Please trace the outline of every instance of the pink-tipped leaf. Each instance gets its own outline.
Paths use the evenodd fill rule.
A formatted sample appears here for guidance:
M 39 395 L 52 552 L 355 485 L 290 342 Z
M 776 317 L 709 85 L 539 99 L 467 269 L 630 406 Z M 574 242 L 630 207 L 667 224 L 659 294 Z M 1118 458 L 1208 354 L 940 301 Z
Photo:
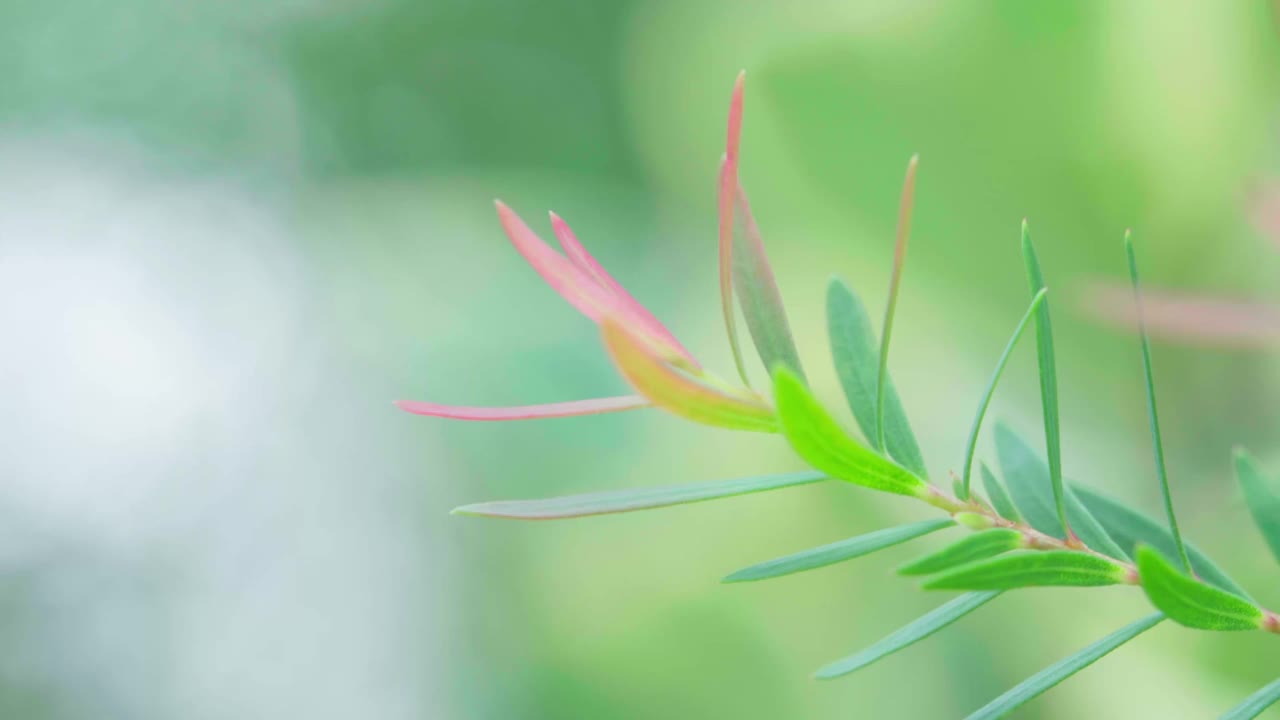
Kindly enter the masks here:
M 611 413 L 648 407 L 652 405 L 642 396 L 630 395 L 547 404 L 499 407 L 456 406 L 414 401 L 397 401 L 395 405 L 412 414 L 468 421 L 503 421 L 567 417 Z
M 633 387 L 656 406 L 695 422 L 731 429 L 765 432 L 778 432 L 778 423 L 773 410 L 752 393 L 723 389 L 681 370 L 657 355 L 643 343 L 634 338 L 622 325 L 611 319 L 606 319 L 601 324 L 604 343 L 620 372 Z
M 674 349 L 690 365 L 695 368 L 699 367 L 696 360 L 663 324 L 638 301 L 614 278 L 605 269 L 585 248 L 578 240 L 575 233 L 560 216 L 552 212 L 550 217 L 554 233 L 569 260 L 584 271 L 600 285 L 611 293 L 622 306 L 644 324 L 653 335 L 660 338 Z
M 747 376 L 737 333 L 733 301 L 733 227 L 735 199 L 736 195 L 739 151 L 743 108 L 744 70 L 738 76 L 734 86 L 728 119 L 726 146 L 718 184 L 719 248 L 719 276 L 723 316 L 730 345 L 736 368 L 744 383 L 750 386 Z

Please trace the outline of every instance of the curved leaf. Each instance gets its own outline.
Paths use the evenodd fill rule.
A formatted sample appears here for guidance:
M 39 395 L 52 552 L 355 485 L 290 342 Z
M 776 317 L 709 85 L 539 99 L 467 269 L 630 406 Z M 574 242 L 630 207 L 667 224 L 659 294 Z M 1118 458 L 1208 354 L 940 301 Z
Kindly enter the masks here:
M 1057 379 L 1049 301 L 1044 299 L 1035 313 L 1038 362 L 1046 448 L 1055 513 L 1060 525 L 1066 527 L 1069 533 L 1070 520 L 1067 516 L 1062 477 Z M 1022 225 L 1022 246 L 1031 292 L 1035 295 L 1046 287 L 1038 258 L 1030 237 L 1028 224 L 1024 218 Z
M 686 485 L 597 492 L 544 499 L 499 501 L 466 505 L 453 509 L 454 514 L 526 520 L 544 520 L 572 518 L 644 510 L 705 501 L 810 484 L 827 479 L 825 475 L 815 472 L 802 472 L 696 483 Z
M 1221 631 L 1250 630 L 1263 628 L 1265 616 L 1262 610 L 1239 597 L 1182 574 L 1160 552 L 1141 544 L 1137 550 L 1137 562 L 1143 589 L 1151 603 L 1172 620 L 1185 626 L 1197 629 Z
M 1126 626 L 1032 676 L 969 716 L 966 720 L 992 720 L 1003 717 L 1045 692 L 1157 624 L 1163 619 L 1163 615 L 1157 613 Z
M 932 590 L 1007 590 L 1025 587 L 1052 586 L 1075 586 L 1082 587 L 1111 585 L 1125 582 L 1127 573 L 1124 567 L 1103 558 L 1078 552 L 1062 550 L 1058 551 L 1034 551 L 1002 556 L 969 564 L 952 570 L 924 583 L 922 588 Z
M 1024 535 L 1019 531 L 1007 528 L 994 528 L 970 535 L 936 552 L 918 559 L 899 568 L 898 573 L 906 575 L 925 575 L 939 572 L 968 563 L 992 557 L 1013 550 L 1026 547 Z
M 457 406 L 415 401 L 395 401 L 396 406 L 412 414 L 470 421 L 502 421 L 569 417 L 618 412 L 651 407 L 651 403 L 645 398 L 638 396 L 611 397 L 537 405 L 495 407 Z
M 1103 525 L 1122 548 L 1132 557 L 1139 543 L 1144 543 L 1157 549 L 1169 559 L 1177 558 L 1176 547 L 1168 529 L 1152 518 L 1114 499 L 1086 487 L 1077 485 L 1071 490 Z M 1188 542 L 1186 548 L 1196 574 L 1214 586 L 1245 598 L 1249 595 L 1206 555 L 1193 544 Z
M 1267 685 L 1221 716 L 1220 720 L 1251 720 L 1259 715 L 1280 699 L 1280 680 L 1276 680 Z
M 812 466 L 836 478 L 871 489 L 915 497 L 925 497 L 929 486 L 919 478 L 850 438 L 831 417 L 800 380 L 784 367 L 774 372 L 775 401 L 783 432 L 799 456 Z
M 778 432 L 778 424 L 774 412 L 759 399 L 746 393 L 731 393 L 691 375 L 663 360 L 610 317 L 601 322 L 602 336 L 606 347 L 619 371 L 632 386 L 656 406 L 695 422 L 730 429 L 763 432 Z
M 849 405 L 863 435 L 876 451 L 885 449 L 879 443 L 880 434 L 877 409 L 878 345 L 866 308 L 850 287 L 838 278 L 832 278 L 828 286 L 827 299 L 827 314 L 829 337 L 834 365 Z M 884 393 L 885 444 L 888 454 L 919 477 L 927 477 L 924 461 L 902 404 L 890 376 L 886 373 Z
M 994 508 L 1000 516 L 1014 522 L 1021 522 L 1021 517 L 1003 485 L 994 475 L 985 463 L 980 463 L 980 473 L 982 478 L 984 490 Z
M 814 677 L 824 680 L 836 678 L 856 671 L 921 640 L 947 626 L 998 596 L 1000 592 L 976 592 L 963 594 L 897 630 L 888 636 L 859 652 L 820 668 Z
M 787 367 L 803 379 L 804 375 L 779 289 L 765 250 L 761 234 L 740 182 L 737 186 L 736 208 L 741 228 L 734 236 L 733 270 L 734 288 L 751 337 L 766 371 L 771 372 L 778 365 Z
M 1280 496 L 1274 492 L 1268 480 L 1262 473 L 1253 457 L 1241 447 L 1234 452 L 1236 475 L 1254 521 L 1275 558 L 1280 562 Z
M 882 530 L 817 547 L 757 564 L 737 571 L 723 578 L 722 582 L 729 583 L 753 581 L 773 578 L 822 567 L 870 554 L 954 525 L 950 518 L 939 518 L 909 524 Z

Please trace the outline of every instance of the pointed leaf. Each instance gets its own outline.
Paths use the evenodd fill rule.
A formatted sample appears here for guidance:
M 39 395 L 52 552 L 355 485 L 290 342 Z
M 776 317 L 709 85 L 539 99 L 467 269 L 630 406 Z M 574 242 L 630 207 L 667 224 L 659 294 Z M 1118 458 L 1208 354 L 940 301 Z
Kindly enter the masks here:
M 471 421 L 500 421 L 567 417 L 618 412 L 648 407 L 652 405 L 643 397 L 633 395 L 537 405 L 500 407 L 474 407 L 445 405 L 415 401 L 395 401 L 399 408 L 413 414 Z
M 1220 631 L 1261 629 L 1266 615 L 1261 609 L 1238 597 L 1180 573 L 1160 552 L 1141 544 L 1137 550 L 1137 562 L 1143 589 L 1151 603 L 1175 622 L 1191 628 Z
M 766 371 L 770 372 L 779 365 L 785 366 L 802 379 L 804 375 L 776 280 L 767 256 L 759 229 L 744 192 L 739 182 L 737 190 L 736 206 L 739 217 L 737 225 L 742 229 L 735 233 L 733 264 L 735 290 L 751 337 Z
M 1065 535 L 1053 509 L 1048 470 L 1045 464 L 1024 439 L 1002 423 L 998 423 L 996 430 L 997 450 L 1009 489 L 1015 503 L 1034 528 L 1052 536 L 1062 539 Z M 1127 560 L 1129 556 L 1114 540 L 1068 488 L 1065 492 L 1068 516 L 1077 535 L 1088 547 L 1118 559 Z
M 927 483 L 849 437 L 796 376 L 783 367 L 774 372 L 775 401 L 783 432 L 799 456 L 812 466 L 836 478 L 871 489 L 915 497 L 924 497 L 928 491 Z
M 1171 560 L 1177 557 L 1177 551 L 1168 529 L 1152 518 L 1120 502 L 1087 487 L 1075 485 L 1072 491 L 1103 525 L 1122 548 L 1132 557 L 1139 543 L 1145 543 L 1158 550 Z M 1193 544 L 1187 543 L 1186 547 L 1196 574 L 1214 586 L 1245 598 L 1249 595 L 1206 555 Z
M 966 720 L 993 720 L 1003 717 L 1057 685 L 1157 624 L 1163 619 L 1163 615 L 1156 613 L 1126 626 L 1032 676 L 969 716 Z
M 905 575 L 924 575 L 936 573 L 969 563 L 999 555 L 1005 552 L 1027 547 L 1026 538 L 1021 532 L 1007 528 L 994 528 L 970 535 L 936 552 L 918 559 L 899 568 L 898 573 Z
M 1055 513 L 1059 523 L 1070 535 L 1070 521 L 1067 516 L 1062 477 L 1057 380 L 1049 301 L 1044 299 L 1035 313 L 1038 361 L 1046 448 Z M 1022 247 L 1031 291 L 1034 295 L 1046 287 L 1037 255 L 1031 240 L 1027 223 L 1025 218 L 1022 225 Z
M 827 295 L 827 315 L 831 349 L 836 371 L 851 409 L 864 436 L 875 449 L 880 450 L 877 405 L 878 346 L 868 313 L 858 296 L 839 278 L 831 278 Z M 928 477 L 918 445 L 890 376 L 885 377 L 885 440 L 889 455 L 920 477 Z
M 658 407 L 696 422 L 729 429 L 777 433 L 778 426 L 774 411 L 753 395 L 729 392 L 690 375 L 658 357 L 646 346 L 636 340 L 632 334 L 608 317 L 601 323 L 602 335 L 607 349 L 624 378 L 641 394 Z
M 994 508 L 1001 517 L 1014 522 L 1021 522 L 1021 517 L 1001 482 L 997 479 L 990 469 L 985 463 L 980 463 L 980 472 L 983 482 L 983 488 Z
M 1139 318 L 1139 341 L 1143 365 L 1149 424 L 1153 442 L 1154 461 L 1171 535 L 1183 566 L 1187 571 L 1191 571 L 1191 563 L 1178 527 L 1168 477 L 1163 447 L 1162 435 L 1160 429 L 1149 340 L 1142 316 L 1142 300 L 1135 252 L 1131 233 L 1126 231 L 1124 241 L 1134 298 Z
M 467 505 L 456 508 L 452 514 L 470 515 L 525 520 L 548 520 L 627 512 L 680 505 L 810 484 L 827 479 L 822 473 L 806 472 L 772 475 L 675 486 L 597 492 L 544 499 L 499 501 Z
M 998 596 L 1000 592 L 975 592 L 961 595 L 901 628 L 860 652 L 829 664 L 818 670 L 815 677 L 823 680 L 836 678 L 856 671 L 921 640 L 947 626 Z
M 972 466 L 981 427 L 988 408 L 1011 355 L 1048 292 L 1048 288 L 1043 288 L 1034 297 L 1008 342 L 998 361 L 981 400 L 968 437 L 963 468 L 962 491 L 956 495 L 961 499 L 967 499 L 969 494 Z
M 733 302 L 733 222 L 735 198 L 737 194 L 739 149 L 743 109 L 743 90 L 745 75 L 744 71 L 738 75 L 732 94 L 726 133 L 726 148 L 719 175 L 718 211 L 719 217 L 719 274 L 723 316 L 736 368 L 744 384 L 749 385 L 737 333 Z
M 1276 680 L 1267 685 L 1221 716 L 1220 720 L 1251 720 L 1259 715 L 1280 699 L 1280 680 Z
M 725 577 L 721 582 L 730 583 L 763 580 L 813 569 L 870 554 L 954 525 L 950 518 L 938 518 L 882 530 L 817 547 L 747 567 Z
M 882 329 L 878 360 L 877 395 L 878 426 L 880 433 L 877 443 L 878 448 L 886 446 L 885 403 L 889 352 L 902 274 L 904 267 L 910 230 L 919 155 L 912 155 L 908 164 L 900 201 L 899 214 L 895 242 L 894 260 Z
M 627 328 L 635 337 L 657 354 L 665 358 L 681 357 L 679 350 L 652 328 L 646 318 L 639 316 L 612 292 L 600 284 L 592 275 L 542 241 L 513 210 L 500 201 L 494 201 L 502 225 L 511 243 L 541 277 L 559 294 L 585 316 L 598 323 L 608 316 Z
M 1256 524 L 1277 561 L 1280 561 L 1280 496 L 1274 492 L 1268 480 L 1262 473 L 1253 457 L 1242 448 L 1235 450 L 1235 465 L 1237 478 Z
M 1103 558 L 1074 551 L 1034 551 L 1001 556 L 972 563 L 950 571 L 925 582 L 921 587 L 931 590 L 1006 590 L 1024 587 L 1059 586 L 1091 587 L 1124 583 L 1128 574 L 1124 567 Z
M 646 327 L 653 335 L 661 338 L 694 368 L 698 367 L 697 361 L 662 323 L 626 290 L 618 281 L 614 279 L 582 245 L 566 222 L 552 211 L 550 218 L 554 233 L 569 260 L 587 273 L 600 285 L 612 294 L 620 305 Z

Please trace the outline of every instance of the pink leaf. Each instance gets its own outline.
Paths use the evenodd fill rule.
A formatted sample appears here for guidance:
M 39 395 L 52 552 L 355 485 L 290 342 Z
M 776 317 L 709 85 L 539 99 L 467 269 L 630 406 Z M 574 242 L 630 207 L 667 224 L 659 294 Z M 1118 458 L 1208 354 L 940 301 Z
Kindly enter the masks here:
M 719 179 L 718 205 L 719 223 L 719 269 L 723 316 L 736 368 L 744 383 L 749 384 L 736 330 L 733 300 L 733 282 L 732 269 L 734 201 L 736 194 L 740 138 L 742 121 L 745 70 L 737 78 L 733 91 L 728 120 L 726 148 Z
M 663 324 L 639 302 L 617 281 L 611 276 L 577 239 L 575 233 L 560 216 L 553 212 L 550 215 L 554 233 L 569 259 L 592 277 L 602 286 L 611 292 L 623 307 L 644 323 L 650 332 L 661 338 L 676 351 L 693 368 L 700 367 L 695 359 Z
M 396 405 L 402 409 L 413 414 L 471 421 L 499 421 L 567 417 L 618 412 L 648 407 L 652 405 L 644 397 L 632 395 L 537 405 L 501 407 L 475 407 L 455 406 L 413 401 L 397 401 Z

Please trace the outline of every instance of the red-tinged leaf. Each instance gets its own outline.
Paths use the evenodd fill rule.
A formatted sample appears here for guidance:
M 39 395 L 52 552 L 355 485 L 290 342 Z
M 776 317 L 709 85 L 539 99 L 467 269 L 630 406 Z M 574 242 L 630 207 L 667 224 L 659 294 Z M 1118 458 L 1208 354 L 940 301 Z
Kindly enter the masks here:
M 1148 333 L 1153 337 L 1189 342 L 1235 347 L 1264 347 L 1280 342 L 1280 307 L 1246 301 L 1176 292 L 1143 289 L 1143 317 Z M 1085 297 L 1087 309 L 1096 317 L 1111 325 L 1135 331 L 1139 325 L 1138 309 L 1130 288 L 1117 285 L 1098 284 L 1089 289 Z
M 886 447 L 886 427 L 884 421 L 887 378 L 888 356 L 902 275 L 910 233 L 917 171 L 919 160 L 918 155 L 913 155 L 909 160 L 901 193 L 898 221 L 896 233 L 893 265 L 888 296 L 881 335 L 877 387 L 877 424 L 879 435 L 876 441 L 876 447 Z
M 542 241 L 513 210 L 500 201 L 494 201 L 505 232 L 515 248 L 551 287 L 588 318 L 598 323 L 605 317 L 611 317 L 624 326 L 639 340 L 664 357 L 682 357 L 680 352 L 661 336 L 654 333 L 646 319 L 627 307 L 615 294 L 601 284 L 589 273 Z
M 668 329 L 639 302 L 614 278 L 609 274 L 578 240 L 575 233 L 561 217 L 552 211 L 550 218 L 554 233 L 569 260 L 589 275 L 600 285 L 613 294 L 619 303 L 647 326 L 648 330 L 662 339 L 678 352 L 680 356 L 695 368 L 700 367 L 692 354 L 687 351 Z
M 652 404 L 641 396 L 631 395 L 547 404 L 503 407 L 475 407 L 446 405 L 414 401 L 398 401 L 394 404 L 412 414 L 470 421 L 501 421 L 568 417 L 619 412 L 648 407 Z
M 604 343 L 621 373 L 634 388 L 658 407 L 696 422 L 731 429 L 767 432 L 778 432 L 778 423 L 774 411 L 751 392 L 723 389 L 690 374 L 664 360 L 635 338 L 621 325 L 611 319 L 605 319 L 601 324 Z
M 762 237 L 743 188 L 739 182 L 736 194 L 736 207 L 739 232 L 735 232 L 735 241 L 733 268 L 736 294 L 754 344 L 765 368 L 770 373 L 779 365 L 786 366 L 804 380 L 804 376 L 783 303 L 763 242 Z
M 743 107 L 743 90 L 745 75 L 744 71 L 738 75 L 733 91 L 728 118 L 726 148 L 719 178 L 718 209 L 719 219 L 719 274 L 723 316 L 736 368 L 744 383 L 749 384 L 737 335 L 733 301 L 733 227 L 734 199 L 736 195 L 739 152 Z

